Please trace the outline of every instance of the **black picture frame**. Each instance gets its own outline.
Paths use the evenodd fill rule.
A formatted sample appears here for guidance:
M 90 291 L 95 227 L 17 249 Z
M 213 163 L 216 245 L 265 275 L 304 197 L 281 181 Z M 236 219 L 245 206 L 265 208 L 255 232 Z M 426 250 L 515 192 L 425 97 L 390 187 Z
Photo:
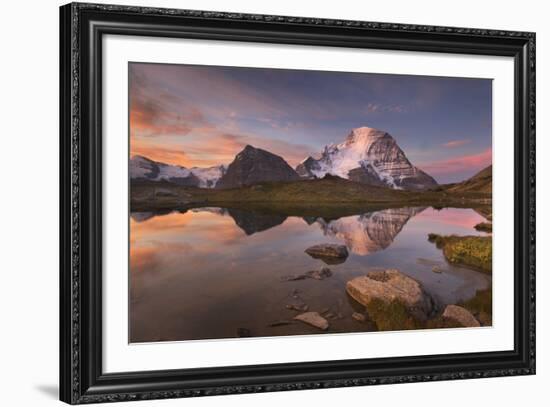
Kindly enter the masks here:
M 278 16 L 92 4 L 74 3 L 60 7 L 60 400 L 72 404 L 320 388 L 535 374 L 535 33 L 524 32 Z M 514 177 L 515 210 L 514 263 L 514 350 L 509 351 L 398 357 L 210 368 L 133 372 L 106 374 L 102 372 L 102 109 L 102 37 L 107 34 L 309 45 L 505 56 L 513 57 L 515 63 L 514 126 L 515 148 Z

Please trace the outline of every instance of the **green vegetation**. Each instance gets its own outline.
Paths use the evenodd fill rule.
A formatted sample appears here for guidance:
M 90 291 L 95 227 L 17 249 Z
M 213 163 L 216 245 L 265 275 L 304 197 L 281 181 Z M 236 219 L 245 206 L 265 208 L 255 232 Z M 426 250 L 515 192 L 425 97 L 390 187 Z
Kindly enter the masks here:
M 435 243 L 438 248 L 443 250 L 443 253 L 447 261 L 454 264 L 458 264 L 488 273 L 492 273 L 492 237 L 488 236 L 442 236 L 431 233 L 428 237 L 429 241 Z
M 473 298 L 461 303 L 457 304 L 465 308 L 472 313 L 481 324 L 483 326 L 492 326 L 492 287 L 484 290 L 478 290 Z
M 474 226 L 475 229 L 479 231 L 490 233 L 492 233 L 492 223 L 486 222 L 482 222 Z
M 453 193 L 459 193 L 457 194 L 472 192 L 486 193 L 491 194 L 492 192 L 492 165 L 482 170 L 468 180 L 459 183 L 442 186 L 446 191 Z
M 422 324 L 410 314 L 405 305 L 398 300 L 394 300 L 388 303 L 380 299 L 372 299 L 366 308 L 369 317 L 376 325 L 379 331 L 406 330 L 417 329 L 422 328 Z
M 165 182 L 131 182 L 131 210 L 185 209 L 198 206 L 211 206 L 264 209 L 281 213 L 306 216 L 314 211 L 318 214 L 320 208 L 326 208 L 327 212 L 334 212 L 334 208 L 354 213 L 365 209 L 409 206 L 466 207 L 485 205 L 491 202 L 491 195 L 475 192 L 456 194 L 441 190 L 414 191 L 400 190 L 363 184 L 335 177 L 329 177 L 322 179 L 293 181 L 287 182 L 267 182 L 241 188 L 227 189 L 209 189 L 180 186 Z

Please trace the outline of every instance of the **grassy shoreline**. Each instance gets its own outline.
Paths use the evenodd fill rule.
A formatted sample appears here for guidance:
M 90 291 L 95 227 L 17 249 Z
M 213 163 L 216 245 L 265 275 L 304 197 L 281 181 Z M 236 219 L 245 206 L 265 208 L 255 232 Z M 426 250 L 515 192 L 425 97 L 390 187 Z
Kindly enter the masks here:
M 163 182 L 144 182 L 131 184 L 130 205 L 131 209 L 137 211 L 148 211 L 172 209 L 181 210 L 199 206 L 244 207 L 277 213 L 306 216 L 323 211 L 327 213 L 350 213 L 394 207 L 413 206 L 432 206 L 436 208 L 449 207 L 471 207 L 491 204 L 491 195 L 484 193 L 450 193 L 443 189 L 423 191 L 407 191 L 367 185 L 346 180 L 334 179 L 303 180 L 290 182 L 264 183 L 233 189 L 208 189 L 180 186 Z
M 487 273 L 492 273 L 492 236 L 443 236 L 431 233 L 428 237 L 429 241 L 436 244 L 438 248 L 443 250 L 443 254 L 449 263 L 460 265 Z

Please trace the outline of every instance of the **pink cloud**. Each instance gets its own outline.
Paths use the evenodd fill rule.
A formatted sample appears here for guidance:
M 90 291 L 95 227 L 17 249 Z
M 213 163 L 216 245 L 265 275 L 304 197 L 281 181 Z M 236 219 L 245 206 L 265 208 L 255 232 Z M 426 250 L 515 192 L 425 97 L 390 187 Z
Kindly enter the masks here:
M 443 144 L 444 147 L 453 148 L 462 146 L 471 142 L 471 140 L 469 139 L 461 139 L 459 140 L 453 140 Z
M 240 151 L 248 144 L 257 148 L 261 148 L 278 155 L 282 157 L 293 167 L 303 160 L 309 153 L 309 148 L 304 145 L 270 138 L 259 135 L 244 133 L 240 134 L 225 132 L 222 130 L 213 130 L 207 134 L 203 133 L 201 137 L 195 137 L 189 138 L 185 141 L 184 150 L 188 158 L 193 161 L 193 165 L 198 166 L 208 166 L 222 163 L 229 164 Z
M 450 174 L 464 171 L 468 169 L 481 169 L 492 164 L 492 152 L 491 148 L 488 148 L 481 153 L 461 156 L 443 160 L 423 163 L 418 166 L 423 169 L 423 170 L 431 174 Z

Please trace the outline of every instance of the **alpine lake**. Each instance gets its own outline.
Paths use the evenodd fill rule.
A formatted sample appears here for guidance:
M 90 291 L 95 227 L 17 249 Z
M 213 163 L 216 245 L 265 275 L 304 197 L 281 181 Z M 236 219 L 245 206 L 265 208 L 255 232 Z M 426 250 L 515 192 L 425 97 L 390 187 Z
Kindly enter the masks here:
M 333 333 L 360 332 L 438 327 L 428 322 L 421 326 L 397 321 L 388 326 L 380 323 L 380 318 L 394 321 L 397 310 L 381 310 L 384 314 L 375 316 L 349 295 L 346 285 L 350 280 L 374 271 L 394 269 L 419 282 L 432 301 L 435 313 L 440 313 L 448 304 L 462 304 L 475 300 L 480 293 L 485 293 L 485 301 L 491 302 L 492 274 L 448 262 L 442 250 L 428 240 L 428 234 L 468 236 L 490 236 L 490 232 L 478 231 L 474 226 L 485 221 L 482 211 L 470 208 L 438 208 L 419 206 L 380 209 L 337 217 L 309 216 L 289 216 L 239 208 L 205 206 L 176 210 L 130 212 L 130 343 L 148 342 Z M 305 250 L 318 244 L 335 244 L 346 247 L 347 257 L 331 259 L 311 257 Z M 329 324 L 325 330 L 294 319 L 303 312 L 317 312 Z

